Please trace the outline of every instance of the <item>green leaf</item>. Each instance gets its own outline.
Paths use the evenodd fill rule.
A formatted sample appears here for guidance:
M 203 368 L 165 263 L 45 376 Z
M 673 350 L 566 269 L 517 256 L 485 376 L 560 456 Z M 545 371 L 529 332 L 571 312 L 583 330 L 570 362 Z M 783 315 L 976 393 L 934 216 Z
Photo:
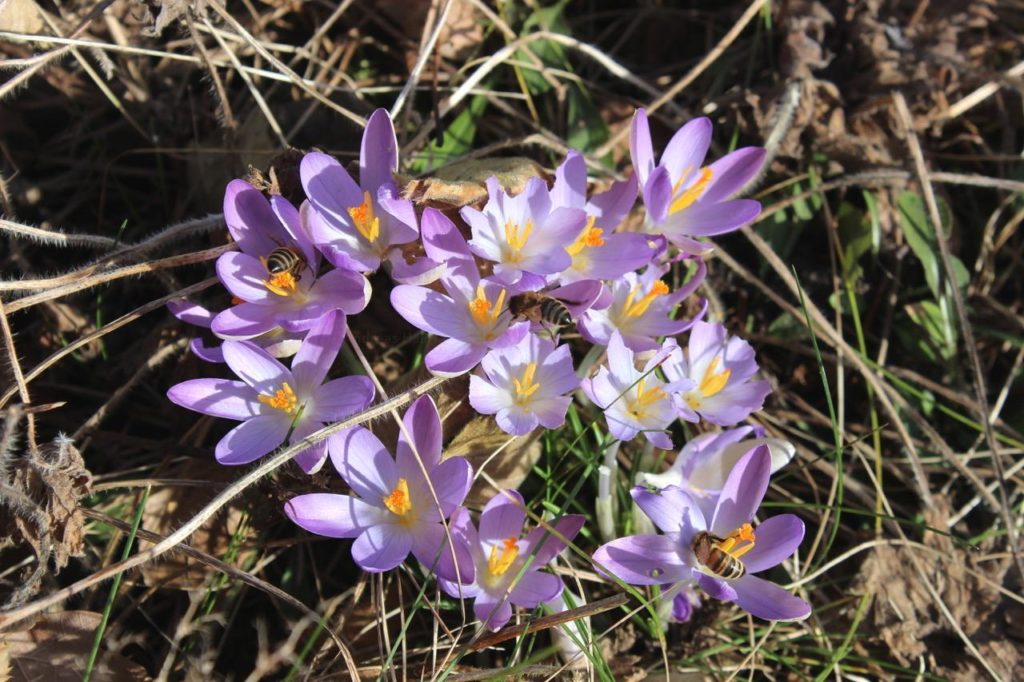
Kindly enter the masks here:
M 477 132 L 478 122 L 487 108 L 487 98 L 481 94 L 470 99 L 468 106 L 461 111 L 444 131 L 442 142 L 431 141 L 426 150 L 409 163 L 410 171 L 417 174 L 424 173 L 446 165 L 470 152 Z

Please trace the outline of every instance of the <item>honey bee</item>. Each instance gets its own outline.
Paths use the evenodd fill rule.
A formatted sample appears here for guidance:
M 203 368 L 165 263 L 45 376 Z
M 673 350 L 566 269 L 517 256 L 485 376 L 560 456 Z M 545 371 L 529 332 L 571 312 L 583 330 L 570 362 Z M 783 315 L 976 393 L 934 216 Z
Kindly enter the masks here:
M 745 574 L 746 568 L 741 560 L 732 556 L 720 548 L 723 539 L 703 530 L 694 536 L 691 547 L 695 554 L 698 562 L 716 576 L 728 580 L 738 579 Z
M 509 310 L 514 318 L 525 319 L 542 325 L 546 328 L 553 328 L 556 333 L 559 328 L 572 324 L 573 320 L 571 312 L 563 302 L 556 298 L 539 292 L 525 292 L 511 297 L 509 301 Z
M 287 247 L 281 246 L 273 250 L 265 260 L 265 265 L 269 274 L 276 275 L 288 273 L 296 277 L 307 265 L 306 260 L 298 250 L 291 247 Z

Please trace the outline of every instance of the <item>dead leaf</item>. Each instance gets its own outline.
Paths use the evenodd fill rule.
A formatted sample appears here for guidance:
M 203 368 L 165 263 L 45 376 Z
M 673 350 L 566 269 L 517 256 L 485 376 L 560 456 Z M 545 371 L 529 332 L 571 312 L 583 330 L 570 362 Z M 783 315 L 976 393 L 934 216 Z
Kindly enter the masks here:
M 45 614 L 27 629 L 0 634 L 0 648 L 9 658 L 13 682 L 80 682 L 84 673 L 97 629 L 101 621 L 101 614 L 87 611 L 68 611 Z M 143 667 L 118 654 L 100 650 L 91 679 L 98 681 L 142 681 L 151 679 Z
M 44 24 L 40 9 L 33 0 L 0 0 L 0 30 L 19 33 L 37 34 L 42 31 Z
M 487 198 L 486 180 L 493 176 L 497 178 L 501 186 L 512 195 L 520 193 L 530 178 L 539 177 L 547 179 L 547 174 L 541 166 L 530 159 L 522 157 L 499 157 L 494 158 L 468 159 L 444 166 L 429 177 L 409 181 L 402 190 L 403 197 L 419 205 L 440 208 L 455 208 L 480 203 Z

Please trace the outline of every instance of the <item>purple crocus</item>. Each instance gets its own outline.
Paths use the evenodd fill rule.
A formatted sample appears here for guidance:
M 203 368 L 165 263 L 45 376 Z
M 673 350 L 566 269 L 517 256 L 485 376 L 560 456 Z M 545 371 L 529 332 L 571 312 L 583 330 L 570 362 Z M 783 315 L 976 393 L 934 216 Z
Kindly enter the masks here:
M 566 248 L 576 240 L 586 224 L 586 214 L 581 208 L 557 207 L 552 203 L 549 189 L 541 178 L 530 178 L 521 193 L 513 197 L 508 195 L 494 176 L 486 181 L 489 198 L 482 211 L 467 206 L 460 213 L 473 232 L 468 247 L 480 258 L 494 262 L 493 271 L 495 279 L 507 286 L 516 286 L 518 291 L 538 289 L 545 284 L 545 276 L 559 273 L 570 266 L 572 259 Z
M 698 435 L 685 444 L 668 470 L 661 473 L 637 473 L 636 481 L 639 485 L 655 488 L 675 486 L 687 492 L 701 508 L 705 515 L 710 516 L 729 475 L 739 460 L 754 448 L 762 445 L 767 447 L 771 456 L 771 474 L 777 472 L 791 460 L 796 451 L 792 444 L 781 439 L 765 437 L 762 429 L 744 425 L 733 429 Z
M 645 235 L 634 233 L 614 233 L 636 201 L 637 185 L 635 175 L 631 175 L 627 180 L 613 183 L 610 189 L 587 200 L 587 175 L 585 161 L 577 151 L 570 151 L 565 160 L 557 169 L 551 196 L 554 205 L 583 209 L 587 215 L 587 223 L 579 235 L 566 249 L 572 259 L 570 265 L 558 275 L 559 282 L 566 284 L 582 280 L 614 280 L 649 263 L 655 251 Z
M 712 423 L 722 426 L 734 425 L 761 408 L 766 397 L 771 391 L 769 383 L 763 380 L 751 381 L 758 369 L 753 348 L 743 338 L 729 337 L 725 327 L 716 323 L 698 322 L 692 327 L 686 352 L 675 355 L 664 363 L 663 369 L 669 381 L 681 387 L 674 399 L 681 418 L 691 422 L 698 422 L 701 417 Z
M 757 147 L 747 147 L 736 150 L 707 166 L 703 165 L 711 142 L 712 124 L 708 117 L 691 120 L 674 134 L 656 166 L 649 126 L 645 109 L 638 109 L 633 120 L 630 139 L 631 154 L 647 213 L 647 228 L 650 233 L 662 234 L 682 250 L 696 254 L 706 251 L 709 247 L 696 238 L 718 235 L 733 231 L 753 221 L 761 211 L 760 203 L 754 200 L 730 198 L 758 172 L 765 158 L 765 149 Z
M 334 270 L 318 278 L 319 255 L 303 228 L 299 211 L 285 198 L 275 195 L 268 201 L 263 194 L 244 181 L 234 180 L 229 184 L 225 194 L 224 209 L 226 223 L 241 251 L 223 254 L 217 261 L 217 272 L 221 281 L 239 303 L 219 312 L 211 323 L 211 330 L 223 339 L 250 339 L 280 327 L 289 333 L 309 330 L 327 311 L 338 310 L 350 315 L 361 312 L 370 297 L 370 286 L 365 277 L 347 270 Z M 288 248 L 298 264 L 296 268 L 271 274 L 267 260 L 274 250 Z M 308 204 L 303 204 L 303 212 L 308 211 Z
M 416 241 L 419 232 L 412 202 L 401 198 L 393 178 L 398 166 L 398 147 L 392 122 L 386 110 L 378 109 L 370 116 L 362 138 L 358 185 L 336 159 L 319 151 L 304 155 L 300 165 L 300 180 L 313 209 L 307 216 L 313 240 L 329 261 L 340 268 L 365 272 L 376 271 L 394 245 Z
M 512 616 L 512 604 L 531 609 L 556 598 L 564 588 L 561 578 L 540 571 L 565 548 L 565 540 L 571 541 L 583 526 L 584 516 L 566 515 L 546 524 L 558 534 L 540 526 L 521 536 L 526 517 L 523 497 L 514 490 L 499 491 L 487 504 L 480 515 L 479 532 L 474 526 L 466 509 L 460 508 L 452 521 L 453 530 L 465 544 L 475 566 L 469 577 L 464 572 L 461 583 L 445 579 L 439 580 L 439 586 L 452 597 L 474 598 L 474 614 L 488 629 L 495 631 L 504 626 Z
M 276 358 L 290 357 L 296 353 L 307 333 L 303 332 L 287 332 L 278 326 L 273 329 L 249 341 L 266 350 Z M 167 303 L 168 310 L 179 320 L 208 330 L 217 314 L 201 305 L 184 299 L 175 299 Z M 189 346 L 191 351 L 202 360 L 213 363 L 225 363 L 224 354 L 220 345 L 211 346 L 201 337 L 192 338 Z
M 706 265 L 698 259 L 696 271 L 686 284 L 674 292 L 661 278 L 669 269 L 665 266 L 650 265 L 643 273 L 627 273 L 623 276 L 610 282 L 611 304 L 599 309 L 593 307 L 579 318 L 577 325 L 582 336 L 592 343 L 604 345 L 608 344 L 613 332 L 618 332 L 628 348 L 638 353 L 659 348 L 657 337 L 672 336 L 684 332 L 703 316 L 706 309 L 706 300 L 696 316 L 689 320 L 677 320 L 672 317 L 677 305 L 693 293 L 702 282 L 706 274 Z
M 498 427 L 513 435 L 525 435 L 540 425 L 548 429 L 557 429 L 563 425 L 568 407 L 572 399 L 568 394 L 579 386 L 579 380 L 574 371 L 569 345 L 556 346 L 552 341 L 530 334 L 526 341 L 507 348 L 493 350 L 484 357 L 481 364 L 484 376 L 470 376 L 469 400 L 472 407 L 481 414 L 495 414 Z
M 368 572 L 382 572 L 398 567 L 411 552 L 423 566 L 437 571 L 439 576 L 456 579 L 456 564 L 460 578 L 472 580 L 473 567 L 460 543 L 449 544 L 442 523 L 460 505 L 472 484 L 472 467 L 466 459 L 456 456 L 441 462 L 442 438 L 441 421 L 433 401 L 426 395 L 415 401 L 405 412 L 394 459 L 376 436 L 363 427 L 356 427 L 330 437 L 328 446 L 334 466 L 351 488 L 354 495 L 318 493 L 297 496 L 286 503 L 285 512 L 296 524 L 313 533 L 336 538 L 355 538 L 352 548 L 353 560 Z
M 709 595 L 720 600 L 733 602 L 753 615 L 768 620 L 798 620 L 808 617 L 810 604 L 772 583 L 752 575 L 776 566 L 796 551 L 804 535 L 804 523 L 794 514 L 785 514 L 769 518 L 755 528 L 751 522 L 767 491 L 772 459 L 766 447 L 759 446 L 741 458 L 731 472 L 710 516 L 705 515 L 691 497 L 679 488 L 671 487 L 655 493 L 638 486 L 632 491 L 633 498 L 664 535 L 638 535 L 618 539 L 604 545 L 594 553 L 594 561 L 605 572 L 633 585 L 672 585 L 693 580 Z M 729 564 L 734 570 L 713 570 L 708 563 Z M 709 548 L 714 552 L 714 562 L 705 554 Z M 705 553 L 704 562 L 699 557 L 699 553 Z
M 669 356 L 680 353 L 673 339 L 666 341 L 661 351 L 649 359 L 642 371 L 636 368 L 634 354 L 625 344 L 620 334 L 615 330 L 611 336 L 607 349 L 607 365 L 600 368 L 596 375 L 583 381 L 582 386 L 588 398 L 604 411 L 609 433 L 618 440 L 630 440 L 641 432 L 656 447 L 669 450 L 673 443 L 665 430 L 677 416 L 668 388 L 655 373 L 655 369 Z
M 343 419 L 365 408 L 373 401 L 374 389 L 367 377 L 346 377 L 323 382 L 340 349 L 345 333 L 345 315 L 331 311 L 318 321 L 306 336 L 294 357 L 290 371 L 265 350 L 248 341 L 225 341 L 222 346 L 225 362 L 242 381 L 209 378 L 186 381 L 173 386 L 167 393 L 169 399 L 180 406 L 208 415 L 242 421 L 217 443 L 215 450 L 216 461 L 226 465 L 240 465 L 249 463 L 269 452 L 286 440 L 290 443 L 298 441 L 323 427 L 324 423 Z M 321 443 L 305 449 L 296 455 L 296 461 L 307 474 L 317 471 L 326 458 L 326 444 Z
M 507 287 L 492 280 L 482 280 L 464 240 L 451 222 L 439 212 L 428 210 L 424 215 L 424 230 L 432 235 L 426 239 L 428 254 L 449 258 L 447 273 L 439 279 L 445 294 L 424 286 L 400 285 L 391 290 L 392 307 L 412 325 L 428 333 L 447 338 L 427 354 L 425 360 L 427 368 L 437 375 L 454 376 L 473 369 L 490 349 L 508 347 L 520 343 L 529 331 L 529 322 L 514 323 L 507 302 L 510 295 Z

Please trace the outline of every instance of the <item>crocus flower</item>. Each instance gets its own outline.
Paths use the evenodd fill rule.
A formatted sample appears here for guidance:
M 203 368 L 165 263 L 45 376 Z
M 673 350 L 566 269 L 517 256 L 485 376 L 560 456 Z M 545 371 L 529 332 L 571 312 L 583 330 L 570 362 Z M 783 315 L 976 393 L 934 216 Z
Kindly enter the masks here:
M 412 553 L 422 565 L 449 579 L 456 579 L 456 565 L 462 579 L 472 579 L 473 566 L 461 545 L 448 543 L 442 522 L 460 505 L 472 484 L 472 467 L 466 459 L 456 456 L 441 462 L 442 440 L 441 421 L 433 401 L 426 395 L 415 401 L 405 412 L 394 459 L 376 436 L 363 427 L 355 427 L 331 437 L 328 442 L 332 463 L 351 488 L 354 495 L 322 493 L 300 495 L 286 502 L 285 512 L 296 524 L 313 533 L 336 538 L 355 538 L 352 548 L 353 560 L 368 572 L 383 572 L 397 567 Z
M 771 473 L 777 472 L 791 460 L 795 453 L 795 448 L 791 443 L 777 438 L 764 437 L 763 430 L 745 425 L 724 431 L 701 434 L 685 444 L 668 470 L 662 473 L 637 473 L 636 481 L 639 485 L 656 488 L 675 486 L 687 492 L 701 508 L 705 515 L 710 516 L 728 476 L 740 458 L 756 447 L 763 445 L 767 447 L 771 456 Z
M 579 386 L 579 378 L 575 375 L 569 346 L 561 345 L 557 349 L 552 341 L 530 334 L 525 342 L 489 352 L 483 359 L 481 365 L 484 376 L 470 376 L 469 400 L 472 407 L 481 414 L 496 414 L 497 425 L 504 431 L 513 435 L 525 435 L 540 425 L 548 429 L 562 427 L 571 398 L 568 394 Z
M 668 359 L 662 367 L 669 381 L 681 387 L 674 399 L 680 416 L 687 421 L 698 422 L 701 417 L 712 423 L 722 426 L 734 425 L 762 407 L 765 398 L 771 391 L 769 383 L 763 380 L 751 381 L 758 369 L 753 348 L 746 341 L 737 337 L 729 337 L 725 328 L 717 323 L 697 322 L 691 330 L 687 350 Z
M 452 597 L 474 598 L 474 614 L 489 630 L 496 631 L 508 622 L 512 614 L 512 605 L 533 608 L 558 596 L 564 588 L 561 578 L 539 571 L 566 547 L 563 540 L 543 527 L 537 527 L 522 537 L 525 516 L 523 497 L 516 491 L 507 490 L 496 493 L 481 512 L 478 532 L 463 507 L 452 520 L 453 531 L 462 539 L 475 565 L 469 580 L 464 572 L 461 584 L 445 579 L 439 580 L 439 586 Z M 567 515 L 547 524 L 570 542 L 582 527 L 585 518 L 578 515 Z
M 222 346 L 225 362 L 242 381 L 209 378 L 186 381 L 173 386 L 167 393 L 169 399 L 180 406 L 208 415 L 242 421 L 217 443 L 215 450 L 216 461 L 226 465 L 240 465 L 249 463 L 269 452 L 286 440 L 290 443 L 298 441 L 323 427 L 325 423 L 343 419 L 367 407 L 373 399 L 374 389 L 367 377 L 344 377 L 323 383 L 345 336 L 345 316 L 331 311 L 314 325 L 296 353 L 290 371 L 263 349 L 248 341 L 225 341 Z M 308 474 L 317 471 L 326 458 L 326 444 L 320 443 L 303 450 L 296 457 L 297 462 Z
M 290 357 L 296 353 L 306 332 L 285 332 L 281 327 L 276 327 L 270 331 L 251 339 L 252 343 L 266 350 L 276 358 Z M 185 299 L 175 299 L 167 303 L 168 310 L 179 320 L 208 330 L 217 314 L 203 306 Z M 190 341 L 190 350 L 203 361 L 214 363 L 225 363 L 223 351 L 220 345 L 212 346 L 199 336 Z
M 553 206 L 548 187 L 541 178 L 530 178 L 521 193 L 512 198 L 508 195 L 494 176 L 486 181 L 489 198 L 482 211 L 467 206 L 461 209 L 460 214 L 472 230 L 472 239 L 468 242 L 472 252 L 481 258 L 495 263 L 493 268 L 494 278 L 507 286 L 516 286 L 518 291 L 539 289 L 545 282 L 545 276 L 558 273 L 570 266 L 572 258 L 565 248 L 575 241 L 585 226 L 586 215 L 582 209 Z
M 391 301 L 393 308 L 412 325 L 428 333 L 447 338 L 428 353 L 425 359 L 426 366 L 436 375 L 453 376 L 467 372 L 475 367 L 489 350 L 519 344 L 529 331 L 529 322 L 514 323 L 507 304 L 509 293 L 505 286 L 490 280 L 481 280 L 477 269 L 463 258 L 455 258 L 451 269 L 439 280 L 447 294 L 442 294 L 430 288 L 412 285 L 399 285 L 392 290 Z M 458 236 L 446 231 L 447 248 L 458 252 Z M 430 218 L 441 228 L 451 223 L 438 212 Z
M 668 357 L 680 351 L 672 339 L 667 341 L 660 352 L 649 359 L 642 371 L 635 367 L 634 353 L 625 345 L 620 334 L 616 330 L 611 336 L 607 349 L 607 365 L 600 368 L 596 375 L 583 381 L 582 386 L 588 398 L 603 410 L 611 435 L 620 440 L 630 440 L 641 432 L 656 447 L 667 449 L 672 448 L 672 441 L 664 431 L 675 418 L 675 410 L 671 396 L 662 380 L 655 374 L 655 369 Z
M 627 180 L 613 183 L 610 189 L 587 200 L 587 173 L 583 157 L 577 151 L 570 151 L 562 165 L 556 171 L 556 177 L 551 193 L 552 205 L 583 209 L 588 217 L 585 228 L 566 249 L 573 261 L 558 276 L 558 281 L 565 284 L 583 280 L 614 280 L 649 263 L 654 253 L 646 235 L 614 232 L 635 203 L 637 188 L 635 175 L 631 175 Z
M 376 270 L 393 246 L 414 241 L 419 237 L 415 211 L 410 201 L 401 198 L 394 180 L 394 174 L 398 166 L 398 147 L 392 122 L 386 110 L 380 108 L 370 116 L 362 138 L 358 185 L 335 158 L 320 152 L 312 152 L 304 156 L 300 164 L 300 180 L 313 209 L 307 216 L 313 240 L 330 262 L 341 268 L 367 272 Z
M 768 620 L 800 620 L 810 615 L 810 604 L 774 584 L 752 574 L 772 568 L 794 553 L 803 539 L 804 523 L 792 513 L 769 518 L 755 528 L 751 523 L 767 489 L 772 457 L 762 445 L 741 458 L 730 474 L 710 517 L 706 516 L 687 493 L 673 486 L 655 493 L 638 486 L 632 496 L 664 535 L 640 535 L 621 538 L 600 547 L 594 554 L 594 560 L 603 571 L 633 585 L 668 585 L 694 580 L 709 595 L 720 600 L 733 602 L 753 615 Z M 701 560 L 694 548 L 704 551 L 710 548 L 723 555 L 722 562 L 740 562 L 744 571 L 714 570 L 708 566 L 710 559 Z
M 317 278 L 319 256 L 304 230 L 298 210 L 286 199 L 275 195 L 268 201 L 260 192 L 244 181 L 236 180 L 229 183 L 225 196 L 224 209 L 226 223 L 241 251 L 223 254 L 217 261 L 217 273 L 223 284 L 240 302 L 218 313 L 211 323 L 212 332 L 223 338 L 250 339 L 280 327 L 289 333 L 309 330 L 319 318 L 329 311 L 338 310 L 350 315 L 360 312 L 365 306 L 370 294 L 370 285 L 364 276 L 345 270 L 335 270 Z M 275 250 L 288 247 L 298 260 L 298 269 L 272 273 L 268 268 L 268 259 Z M 303 210 L 308 212 L 308 204 L 303 204 Z
M 630 139 L 631 154 L 647 213 L 648 232 L 663 234 L 674 244 L 685 251 L 698 254 L 709 248 L 696 238 L 717 235 L 733 231 L 753 221 L 760 212 L 760 203 L 754 200 L 729 198 L 759 171 L 765 157 L 765 149 L 757 147 L 740 148 L 707 166 L 703 165 L 710 145 L 713 123 L 707 118 L 698 118 L 687 123 L 673 136 L 656 166 L 646 111 L 638 108 L 633 120 Z
M 608 344 L 613 332 L 619 333 L 627 347 L 637 353 L 660 347 L 656 337 L 671 336 L 684 332 L 703 316 L 706 306 L 706 300 L 697 316 L 689 320 L 678 320 L 673 318 L 673 313 L 677 305 L 695 291 L 706 275 L 706 265 L 698 259 L 696 271 L 686 284 L 674 292 L 661 278 L 669 268 L 663 266 L 651 265 L 642 273 L 629 273 L 609 283 L 612 301 L 610 305 L 600 309 L 595 306 L 582 315 L 577 323 L 581 335 L 592 343 L 604 345 Z

